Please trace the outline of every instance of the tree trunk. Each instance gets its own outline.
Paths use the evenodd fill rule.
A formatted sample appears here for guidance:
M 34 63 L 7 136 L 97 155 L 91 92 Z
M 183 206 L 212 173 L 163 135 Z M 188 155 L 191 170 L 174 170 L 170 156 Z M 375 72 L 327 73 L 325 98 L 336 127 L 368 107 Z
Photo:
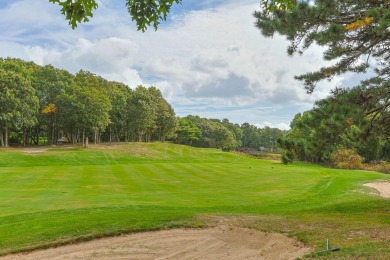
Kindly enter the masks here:
M 37 144 L 39 145 L 40 130 L 40 126 L 37 130 L 36 128 L 36 136 Z
M 52 138 L 51 142 L 52 146 L 54 144 L 55 130 L 55 126 L 53 121 L 51 129 L 52 134 L 51 135 L 52 137 L 51 140 Z
M 109 141 L 111 144 L 112 140 L 112 131 L 110 126 L 109 133 Z
M 54 128 L 54 130 L 52 138 L 52 144 L 56 145 L 58 144 L 58 140 L 61 136 L 62 139 L 62 134 L 60 137 L 60 134 L 59 129 Z
M 0 131 L 0 143 L 1 147 L 4 147 L 4 135 L 3 131 Z
M 4 137 L 4 143 L 5 145 L 3 146 L 8 147 L 8 128 L 5 128 Z
M 23 135 L 22 139 L 23 137 L 22 143 L 24 148 L 26 145 L 26 131 L 23 126 L 23 133 L 22 137 Z
M 88 148 L 89 146 L 89 139 L 88 134 L 85 139 L 85 144 L 84 148 Z

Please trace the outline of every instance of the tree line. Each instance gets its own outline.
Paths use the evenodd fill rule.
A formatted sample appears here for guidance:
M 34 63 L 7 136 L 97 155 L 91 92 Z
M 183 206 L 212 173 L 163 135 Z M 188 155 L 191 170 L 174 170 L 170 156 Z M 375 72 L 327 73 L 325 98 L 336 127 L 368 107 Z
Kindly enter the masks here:
M 297 114 L 291 124 L 291 130 L 285 137 L 279 140 L 279 144 L 285 151 L 282 158 L 287 162 L 297 159 L 315 162 L 343 161 L 352 168 L 357 168 L 360 160 L 367 161 L 390 160 L 390 54 L 389 50 L 390 38 L 389 30 L 390 26 L 390 2 L 379 0 L 366 1 L 362 0 L 351 1 L 329 0 L 317 0 L 313 1 L 299 0 L 263 0 L 261 10 L 255 12 L 256 26 L 266 38 L 278 34 L 285 37 L 290 43 L 287 49 L 288 55 L 302 54 L 313 45 L 322 46 L 324 60 L 332 62 L 322 68 L 294 77 L 302 82 L 308 93 L 315 91 L 317 84 L 324 80 L 330 80 L 336 76 L 348 73 L 352 74 L 365 73 L 367 78 L 350 89 L 336 88 L 331 92 L 329 97 L 316 102 L 314 108 L 301 114 Z
M 232 123 L 227 119 L 222 120 L 201 118 L 197 116 L 177 117 L 173 108 L 164 98 L 159 90 L 155 87 L 149 87 L 139 86 L 133 89 L 122 83 L 107 80 L 90 72 L 82 70 L 74 75 L 65 70 L 59 69 L 50 65 L 40 66 L 32 62 L 28 62 L 18 59 L 7 58 L 0 60 L 0 146 L 7 146 L 11 143 L 17 145 L 57 144 L 61 141 L 88 146 L 89 142 L 126 142 L 133 141 L 144 142 L 168 140 L 177 143 L 201 147 L 210 147 L 231 150 L 244 146 L 257 149 L 262 146 L 268 148 L 275 149 L 277 145 L 276 140 L 284 134 L 282 130 L 267 127 L 262 129 L 246 123 L 241 125 Z
M 163 140 L 174 131 L 175 123 L 175 114 L 171 106 L 162 96 L 161 92 L 154 87 L 147 88 L 140 86 L 133 90 L 121 83 L 108 81 L 101 77 L 82 70 L 75 75 L 51 66 L 39 66 L 31 62 L 7 58 L 9 59 L 1 59 L 0 72 L 1 79 L 0 96 L 1 101 L 0 118 L 0 141 L 2 146 L 7 146 L 10 139 L 13 143 L 28 144 L 39 144 L 42 137 L 46 138 L 46 144 L 57 144 L 59 139 L 63 138 L 66 142 L 77 143 L 83 143 L 86 147 L 91 139 L 96 143 L 103 141 L 139 140 L 138 141 L 155 139 Z
M 313 109 L 296 115 L 291 124 L 291 130 L 277 142 L 285 150 L 283 158 L 287 162 L 297 159 L 315 162 L 327 162 L 339 151 L 346 150 L 356 153 L 367 161 L 390 160 L 389 140 L 390 136 L 390 54 L 389 50 L 390 2 L 379 0 L 368 1 L 364 0 L 349 1 L 327 0 L 260 0 L 261 9 L 255 12 L 256 26 L 266 38 L 277 34 L 285 36 L 290 43 L 287 49 L 288 55 L 302 54 L 314 44 L 324 47 L 323 57 L 325 61 L 334 61 L 314 72 L 310 72 L 294 77 L 302 82 L 308 93 L 315 91 L 318 82 L 331 79 L 336 76 L 348 73 L 362 73 L 369 72 L 366 79 L 352 89 L 335 89 L 328 98 L 317 101 Z M 156 30 L 160 20 L 164 20 L 172 5 L 183 1 L 160 0 L 154 1 L 134 0 L 126 0 L 130 15 L 137 23 L 138 29 L 143 31 L 152 24 Z M 95 0 L 88 0 L 86 5 L 80 5 L 80 1 L 63 1 L 61 10 L 74 29 L 80 21 L 88 21 L 97 5 Z M 203 120 L 196 118 L 182 119 L 181 125 L 191 128 L 191 123 L 206 132 L 221 132 L 211 123 L 205 128 Z M 235 145 L 258 145 L 259 139 L 252 138 L 259 131 L 255 130 L 250 134 L 244 134 L 243 138 L 236 138 L 240 134 L 233 131 L 236 141 Z M 178 141 L 205 145 L 214 142 L 220 144 L 219 139 L 200 138 L 194 129 L 191 138 L 178 139 Z M 240 126 L 242 132 L 251 128 Z M 61 1 L 49 0 L 55 4 Z
M 178 118 L 178 125 L 176 133 L 175 142 L 200 147 L 215 147 L 227 151 L 243 147 L 259 150 L 264 147 L 268 150 L 276 150 L 278 147 L 277 140 L 285 135 L 286 131 L 275 128 L 266 127 L 262 128 L 257 127 L 248 123 L 238 124 L 231 123 L 228 119 L 218 120 L 220 119 L 211 119 L 201 118 L 198 116 L 190 115 L 182 118 Z
M 384 160 L 390 162 L 390 110 L 382 104 L 389 101 L 389 89 L 379 87 L 375 88 L 365 88 L 361 86 L 350 89 L 335 89 L 328 98 L 320 100 L 316 102 L 314 108 L 303 113 L 299 113 L 295 116 L 290 125 L 291 129 L 284 137 L 278 140 L 279 146 L 285 151 L 284 155 L 286 162 L 290 162 L 295 159 L 320 163 L 331 161 L 342 150 L 350 150 L 350 158 L 355 153 L 360 156 L 367 162 Z M 366 92 L 372 93 L 376 92 L 367 98 Z

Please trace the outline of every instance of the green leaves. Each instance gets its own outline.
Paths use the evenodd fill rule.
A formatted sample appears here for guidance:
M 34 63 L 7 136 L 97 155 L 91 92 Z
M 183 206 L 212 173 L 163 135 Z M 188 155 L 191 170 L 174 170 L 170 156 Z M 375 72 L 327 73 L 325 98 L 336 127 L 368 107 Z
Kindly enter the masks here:
M 192 121 L 187 118 L 178 118 L 177 140 L 179 143 L 191 145 L 193 141 L 197 141 L 201 138 L 202 134 L 202 131 Z
M 156 31 L 160 23 L 160 20 L 166 20 L 168 14 L 174 2 L 178 4 L 182 2 L 182 0 L 127 0 L 126 6 L 131 17 L 133 21 L 136 21 L 137 29 L 142 31 L 146 31 L 147 27 L 152 25 Z
M 76 28 L 78 23 L 84 22 L 88 22 L 89 18 L 93 17 L 93 10 L 97 9 L 98 5 L 95 0 L 67 0 L 63 1 L 59 0 L 48 0 L 51 2 L 55 4 L 59 4 L 61 7 L 61 12 L 64 16 L 65 14 L 65 19 L 69 21 L 69 25 L 71 25 L 72 29 Z
M 33 126 L 37 121 L 35 116 L 38 110 L 38 100 L 35 89 L 32 87 L 30 78 L 27 74 L 28 67 L 21 64 L 20 60 L 7 58 L 8 59 L 0 59 L 0 132 L 4 131 L 6 134 L 5 141 L 2 141 L 2 145 L 7 146 L 8 144 L 8 132 L 10 129 L 18 131 L 24 130 L 29 127 Z
M 390 124 L 389 117 L 390 113 L 389 109 L 390 105 L 390 87 L 387 91 L 381 88 L 372 88 L 366 89 L 361 87 L 357 87 L 350 90 L 340 89 L 333 90 L 330 97 L 317 101 L 313 109 L 297 115 L 291 124 L 291 130 L 286 137 L 282 138 L 279 142 L 280 147 L 287 151 L 293 152 L 299 159 L 318 162 L 330 159 L 330 155 L 340 149 L 350 149 L 355 150 L 368 161 L 386 159 L 386 146 L 389 142 L 389 136 Z
M 295 1 L 291 3 L 287 0 L 269 0 L 261 2 L 264 10 L 255 12 L 256 25 L 265 37 L 271 37 L 275 32 L 285 36 L 290 42 L 288 49 L 288 54 L 302 53 L 314 43 L 325 47 L 324 60 L 336 60 L 336 64 L 322 68 L 318 71 L 302 75 L 296 78 L 304 81 L 304 85 L 309 93 L 313 92 L 318 81 L 332 78 L 332 76 L 348 72 L 359 73 L 364 72 L 368 69 L 369 65 L 374 66 L 378 73 L 389 67 L 388 47 L 390 43 L 389 27 L 390 23 L 390 10 L 388 1 L 376 0 L 371 1 L 361 0 L 352 1 L 330 0 L 321 0 L 311 1 L 310 5 L 307 1 Z
M 262 9 L 267 13 L 271 13 L 277 11 L 284 11 L 282 12 L 290 11 L 293 9 L 297 1 L 295 0 L 262 0 L 260 6 L 261 4 Z
M 161 20 L 166 20 L 167 15 L 170 11 L 172 5 L 175 3 L 179 4 L 183 0 L 127 0 L 126 5 L 129 13 L 133 21 L 136 21 L 137 29 L 142 31 L 146 31 L 148 26 L 153 26 L 156 31 Z M 97 9 L 98 7 L 96 0 L 48 0 L 51 2 L 61 6 L 61 13 L 65 15 L 65 19 L 69 21 L 69 25 L 71 25 L 72 29 L 75 29 L 79 23 L 88 22 L 91 17 L 93 17 L 93 11 Z
M 317 0 L 309 4 L 305 1 L 297 1 L 296 6 L 290 9 L 277 8 L 280 1 L 263 1 L 266 9 L 253 15 L 257 18 L 256 25 L 261 31 L 264 36 L 271 37 L 275 32 L 285 36 L 290 42 L 288 49 L 289 54 L 302 53 L 314 43 L 326 48 L 322 55 L 326 61 L 336 61 L 331 65 L 325 66 L 315 71 L 294 77 L 302 82 L 308 93 L 312 93 L 315 89 L 318 82 L 322 80 L 330 80 L 336 75 L 340 75 L 348 72 L 357 73 L 363 73 L 373 66 L 373 77 L 362 82 L 352 90 L 345 93 L 336 90 L 330 98 L 316 102 L 316 108 L 305 113 L 301 119 L 294 123 L 292 131 L 295 142 L 294 151 L 301 159 L 318 161 L 325 159 L 338 145 L 353 146 L 368 160 L 377 159 L 376 152 L 370 152 L 376 143 L 380 144 L 382 139 L 387 139 L 383 146 L 387 143 L 390 130 L 390 83 L 389 79 L 390 71 L 390 57 L 389 53 L 390 37 L 390 5 L 388 1 L 375 0 L 371 1 L 361 0 L 352 1 L 330 0 Z M 358 126 L 361 131 L 360 136 L 351 135 L 350 129 Z M 353 125 L 344 125 L 347 119 L 352 120 Z

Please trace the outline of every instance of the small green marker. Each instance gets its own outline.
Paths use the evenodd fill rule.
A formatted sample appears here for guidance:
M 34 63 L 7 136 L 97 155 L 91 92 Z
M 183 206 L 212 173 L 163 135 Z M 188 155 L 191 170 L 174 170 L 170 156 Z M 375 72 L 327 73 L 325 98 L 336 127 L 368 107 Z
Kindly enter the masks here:
M 326 246 L 326 250 L 321 251 L 317 252 L 316 253 L 316 254 L 321 253 L 327 252 L 332 251 L 330 252 L 338 251 L 341 249 L 339 248 L 331 248 L 330 246 L 329 239 L 327 239 Z

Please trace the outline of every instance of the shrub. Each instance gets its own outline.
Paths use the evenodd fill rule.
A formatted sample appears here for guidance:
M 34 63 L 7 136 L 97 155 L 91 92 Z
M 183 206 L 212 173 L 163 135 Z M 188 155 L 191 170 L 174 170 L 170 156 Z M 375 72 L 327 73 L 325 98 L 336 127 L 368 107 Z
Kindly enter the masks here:
M 287 151 L 289 150 L 285 151 L 284 151 L 281 156 L 281 160 L 284 164 L 288 164 L 293 162 L 294 158 L 294 153 L 291 151 Z
M 364 164 L 364 168 L 365 170 L 381 172 L 383 173 L 390 174 L 390 163 L 385 161 L 374 161 L 368 164 Z
M 363 157 L 358 154 L 353 150 L 347 149 L 339 149 L 331 155 L 331 161 L 333 165 L 337 168 L 344 169 L 362 169 L 362 163 L 364 159 Z

